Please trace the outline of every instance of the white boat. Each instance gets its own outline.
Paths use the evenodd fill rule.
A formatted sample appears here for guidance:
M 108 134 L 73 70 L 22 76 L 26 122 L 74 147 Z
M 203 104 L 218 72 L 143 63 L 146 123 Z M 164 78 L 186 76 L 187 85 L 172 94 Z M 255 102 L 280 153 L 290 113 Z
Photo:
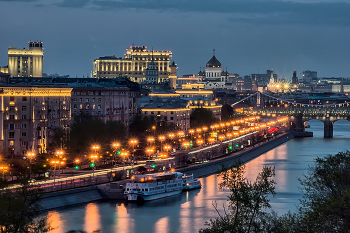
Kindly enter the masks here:
M 144 175 L 134 175 L 132 178 L 134 182 L 127 183 L 125 188 L 124 195 L 129 202 L 144 201 L 149 201 L 179 194 L 182 192 L 183 186 L 183 182 L 182 178 L 183 174 L 178 172 L 163 172 L 161 173 L 156 173 Z
M 186 175 L 186 174 L 182 177 L 183 181 L 183 190 L 190 190 L 194 189 L 201 188 L 201 183 L 198 179 L 193 177 L 193 173 L 192 175 Z

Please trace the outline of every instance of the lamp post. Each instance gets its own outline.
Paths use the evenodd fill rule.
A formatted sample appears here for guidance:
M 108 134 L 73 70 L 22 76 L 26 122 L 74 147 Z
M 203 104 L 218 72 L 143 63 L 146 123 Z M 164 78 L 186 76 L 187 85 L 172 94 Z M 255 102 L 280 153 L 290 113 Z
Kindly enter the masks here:
M 121 152 L 121 155 L 123 159 L 123 169 L 124 171 L 125 163 L 125 157 L 127 156 L 127 152 Z
M 29 158 L 30 168 L 29 179 L 31 179 L 31 159 L 36 155 L 32 152 L 28 152 L 30 153 L 27 153 L 27 157 Z
M 120 143 L 116 142 L 115 141 L 112 145 L 115 150 L 114 157 L 113 155 L 112 168 L 113 166 L 113 160 L 115 165 L 116 163 L 115 159 L 118 152 L 117 153 L 117 149 L 120 147 Z
M 153 148 L 147 148 L 146 151 L 149 155 L 148 159 L 149 158 L 150 160 L 151 155 L 154 151 Z
M 56 157 L 58 157 L 59 165 L 59 178 L 60 176 L 60 172 L 61 158 L 63 157 L 63 153 L 65 152 L 61 151 L 56 151 Z
M 209 129 L 207 127 L 203 127 L 202 130 L 203 130 L 204 140 L 204 144 L 205 142 L 206 131 Z
M 160 137 L 159 135 L 159 139 L 161 143 L 161 153 L 162 151 L 162 141 L 164 141 L 166 139 L 165 136 L 161 135 Z
M 60 163 L 60 161 L 56 160 L 52 160 L 51 162 L 54 166 L 54 185 L 55 187 L 55 183 L 56 171 L 55 173 L 56 169 L 56 164 Z
M 7 166 L 0 166 L 0 170 L 2 170 L 2 178 L 4 181 L 4 177 L 5 169 L 7 172 L 8 168 Z
M 135 144 L 139 143 L 138 142 L 136 139 L 132 139 L 128 142 L 131 144 L 132 144 L 133 148 L 132 163 L 132 167 L 133 169 L 134 161 L 134 152 L 135 148 L 134 150 Z
M 95 154 L 90 156 L 91 160 L 91 162 L 93 165 L 93 178 L 94 178 L 95 164 L 94 162 L 96 158 L 97 160 L 98 156 Z
M 155 139 L 153 138 L 155 137 L 148 137 L 147 139 L 149 143 L 149 146 L 151 146 Z
M 156 130 L 156 126 L 152 126 L 152 130 L 154 131 L 154 135 L 155 137 Z

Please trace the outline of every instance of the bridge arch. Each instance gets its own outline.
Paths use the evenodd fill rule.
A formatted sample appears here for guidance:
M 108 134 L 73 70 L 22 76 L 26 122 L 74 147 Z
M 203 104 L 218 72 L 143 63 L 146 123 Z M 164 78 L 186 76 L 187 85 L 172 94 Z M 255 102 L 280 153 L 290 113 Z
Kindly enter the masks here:
M 345 132 L 345 135 L 344 133 L 344 129 L 349 129 L 350 127 L 350 120 L 348 119 L 338 119 L 333 122 L 333 127 L 335 134 L 335 135 L 339 137 L 339 136 L 348 138 L 350 137 L 349 132 Z

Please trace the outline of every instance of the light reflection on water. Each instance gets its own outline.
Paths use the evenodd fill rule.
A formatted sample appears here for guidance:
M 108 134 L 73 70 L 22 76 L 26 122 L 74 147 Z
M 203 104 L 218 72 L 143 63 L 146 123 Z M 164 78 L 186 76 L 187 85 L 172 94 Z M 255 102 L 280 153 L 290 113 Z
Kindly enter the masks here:
M 204 222 L 218 216 L 212 204 L 217 204 L 218 209 L 222 212 L 224 203 L 227 207 L 228 190 L 218 190 L 219 180 L 215 174 L 201 179 L 203 185 L 201 189 L 183 193 L 179 195 L 142 204 L 126 203 L 115 201 L 106 201 L 71 207 L 49 212 L 48 216 L 54 226 L 59 226 L 51 233 L 63 233 L 69 230 L 84 230 L 89 233 L 98 229 L 105 233 L 114 232 L 132 233 L 139 232 L 195 232 L 204 227 Z M 349 149 L 348 145 L 350 136 L 350 123 L 345 121 L 337 121 L 334 125 L 334 139 L 323 139 L 323 122 L 313 120 L 308 122 L 311 127 L 307 130 L 315 132 L 313 138 L 294 139 L 268 152 L 249 162 L 246 166 L 246 178 L 255 179 L 263 166 L 276 166 L 276 196 L 271 198 L 272 208 L 280 214 L 295 210 L 295 206 L 302 197 L 298 188 L 299 184 L 298 177 L 307 172 L 308 167 L 317 156 L 322 157 L 328 154 L 332 154 Z

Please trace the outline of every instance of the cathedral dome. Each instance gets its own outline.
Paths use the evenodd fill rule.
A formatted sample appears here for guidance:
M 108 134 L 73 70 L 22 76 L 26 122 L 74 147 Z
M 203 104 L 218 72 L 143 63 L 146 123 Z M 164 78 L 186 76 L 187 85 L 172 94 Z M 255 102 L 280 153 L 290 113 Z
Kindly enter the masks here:
M 217 59 L 214 54 L 213 57 L 206 63 L 206 67 L 219 68 L 221 68 L 221 64 Z

